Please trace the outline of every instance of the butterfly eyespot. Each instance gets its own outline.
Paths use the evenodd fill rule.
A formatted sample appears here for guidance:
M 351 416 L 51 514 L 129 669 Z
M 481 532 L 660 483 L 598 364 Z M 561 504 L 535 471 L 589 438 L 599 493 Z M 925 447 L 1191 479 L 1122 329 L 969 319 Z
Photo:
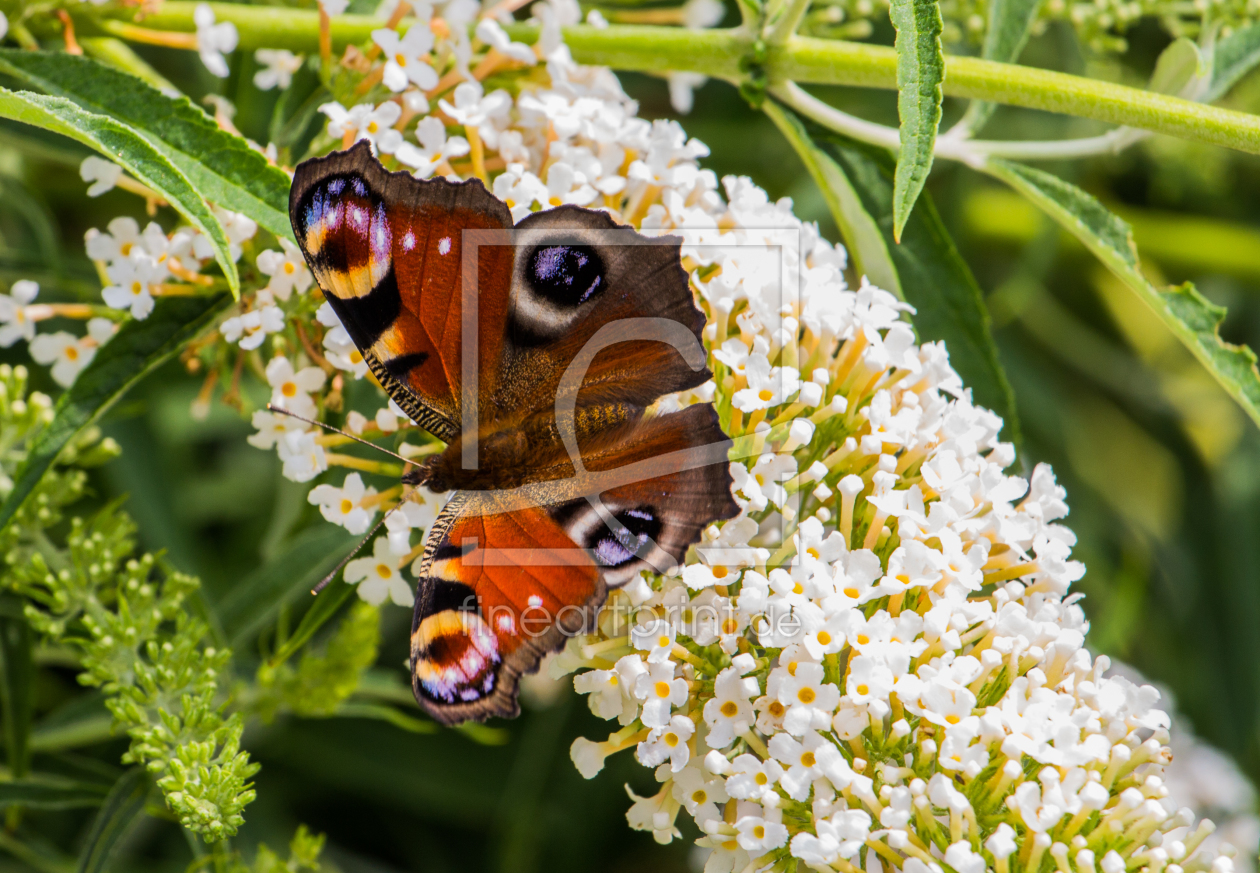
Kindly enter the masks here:
M 604 263 L 592 247 L 581 245 L 544 245 L 537 248 L 530 254 L 527 266 L 527 276 L 533 291 L 554 305 L 566 307 L 577 307 L 602 290 L 604 285 Z

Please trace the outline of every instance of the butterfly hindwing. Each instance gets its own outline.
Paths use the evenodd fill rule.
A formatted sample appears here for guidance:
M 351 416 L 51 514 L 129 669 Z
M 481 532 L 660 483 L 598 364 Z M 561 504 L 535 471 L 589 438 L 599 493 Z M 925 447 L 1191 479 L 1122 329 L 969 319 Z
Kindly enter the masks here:
M 482 720 L 490 716 L 513 717 L 519 712 L 516 689 L 520 675 L 535 671 L 542 656 L 557 649 L 586 623 L 586 609 L 601 606 L 606 592 L 595 563 L 572 540 L 546 508 L 535 506 L 499 511 L 493 492 L 459 492 L 448 502 L 430 535 L 421 564 L 411 640 L 411 659 L 414 694 L 436 720 L 452 724 L 469 719 Z
M 699 540 L 703 525 L 737 515 L 726 454 L 730 446 L 710 405 L 697 405 L 678 412 L 637 422 L 581 448 L 585 477 L 541 483 L 511 492 L 456 492 L 433 529 L 421 566 L 412 637 L 413 686 L 417 697 L 434 717 L 447 723 L 517 714 L 516 686 L 521 675 L 535 671 L 542 656 L 563 646 L 568 637 L 591 625 L 609 589 L 622 586 L 642 571 L 662 572 L 682 563 L 688 547 Z M 576 483 L 586 483 L 583 495 L 571 493 Z
M 511 221 L 509 209 L 475 180 L 455 184 L 444 179 L 421 181 L 406 173 L 389 173 L 375 160 L 366 141 L 347 151 L 305 162 L 298 168 L 289 198 L 294 233 L 314 275 L 336 313 L 382 385 L 411 418 L 448 443 L 457 436 L 461 417 L 462 319 L 465 231 L 481 231 L 488 239 L 506 240 Z M 479 390 L 489 391 L 499 370 L 510 285 L 511 250 L 503 246 L 477 247 L 476 283 Z

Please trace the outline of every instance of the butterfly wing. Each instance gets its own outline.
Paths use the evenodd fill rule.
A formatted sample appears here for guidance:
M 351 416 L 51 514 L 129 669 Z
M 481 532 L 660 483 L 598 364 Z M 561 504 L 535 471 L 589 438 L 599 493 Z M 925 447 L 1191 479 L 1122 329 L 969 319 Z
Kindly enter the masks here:
M 617 223 L 606 213 L 568 205 L 526 216 L 512 232 L 515 254 L 501 376 L 497 384 L 500 409 L 534 412 L 553 405 L 565 371 L 586 353 L 594 356 L 581 362 L 582 371 L 570 374 L 580 382 L 576 405 L 595 406 L 615 401 L 644 408 L 662 395 L 692 387 L 710 379 L 700 334 L 706 320 L 695 303 L 680 257 L 679 237 L 647 237 Z
M 407 173 L 388 173 L 374 157 L 366 141 L 348 150 L 305 162 L 297 168 L 289 199 L 293 230 L 313 274 L 359 350 L 388 393 L 411 418 L 447 443 L 454 440 L 460 431 L 465 230 L 507 235 L 512 225 L 509 209 L 476 179 L 456 184 L 440 178 L 421 182 Z M 489 390 L 499 370 L 512 269 L 512 250 L 505 246 L 484 246 L 476 251 L 478 367 L 480 390 Z
M 562 647 L 568 637 L 591 625 L 609 589 L 622 586 L 641 571 L 662 572 L 680 563 L 707 523 L 737 515 L 727 457 L 731 441 L 723 434 L 711 405 L 696 405 L 677 413 L 640 421 L 581 447 L 586 475 L 539 483 L 512 491 L 458 492 L 448 503 L 431 533 L 421 565 L 411 641 L 412 684 L 418 700 L 435 718 L 446 723 L 516 715 L 518 677 L 536 670 L 541 657 Z
M 598 609 L 606 594 L 597 566 L 544 507 L 530 506 L 504 511 L 495 503 L 496 492 L 458 492 L 447 504 L 429 536 L 421 565 L 411 639 L 411 660 L 414 695 L 436 720 L 449 724 L 495 716 L 512 717 L 518 714 L 517 687 L 520 675 L 536 670 L 542 655 L 562 647 L 566 638 L 584 626 L 587 607 Z

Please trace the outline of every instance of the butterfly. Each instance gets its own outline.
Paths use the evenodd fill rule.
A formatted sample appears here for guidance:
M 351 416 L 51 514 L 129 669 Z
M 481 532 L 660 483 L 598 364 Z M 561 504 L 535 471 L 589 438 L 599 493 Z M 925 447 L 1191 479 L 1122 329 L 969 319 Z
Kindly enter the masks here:
M 453 493 L 428 533 L 419 567 L 410 650 L 415 699 L 437 720 L 448 724 L 518 715 L 518 680 L 570 637 L 590 627 L 609 590 L 630 583 L 641 571 L 664 572 L 678 565 L 709 523 L 737 515 L 727 457 L 731 444 L 711 403 L 656 415 L 651 407 L 662 396 L 700 386 L 712 377 L 701 340 L 704 318 L 690 291 L 677 237 L 644 237 L 603 212 L 563 204 L 513 222 L 510 208 L 477 181 L 422 180 L 385 170 L 363 140 L 350 149 L 298 165 L 289 197 L 292 228 L 309 267 L 375 377 L 401 409 L 447 446 L 404 474 L 404 484 Z

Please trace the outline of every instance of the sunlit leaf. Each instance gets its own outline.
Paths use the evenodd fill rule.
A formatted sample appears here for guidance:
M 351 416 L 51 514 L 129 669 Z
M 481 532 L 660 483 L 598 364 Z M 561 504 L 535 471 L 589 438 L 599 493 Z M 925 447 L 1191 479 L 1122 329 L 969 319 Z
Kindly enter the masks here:
M 1089 194 L 1055 176 L 1033 168 L 1008 162 L 992 161 L 985 170 L 1012 186 L 1078 239 L 1149 306 L 1255 422 L 1260 425 L 1260 374 L 1257 370 L 1255 353 L 1248 347 L 1227 343 L 1219 336 L 1219 327 L 1226 314 L 1225 309 L 1208 301 L 1190 283 L 1159 290 L 1142 273 L 1129 226 Z
M 0 49 L 0 71 L 52 95 L 67 98 L 89 112 L 112 117 L 146 139 L 174 165 L 206 200 L 246 215 L 277 236 L 292 238 L 287 204 L 290 179 L 240 137 L 222 130 L 211 118 L 182 95 L 172 97 L 135 76 L 86 57 L 57 52 L 39 52 Z
M 70 100 L 22 91 L 18 92 L 0 88 L 0 116 L 57 133 L 79 141 L 117 163 L 167 201 L 211 242 L 217 260 L 234 293 L 239 293 L 239 279 L 224 231 L 201 195 L 187 177 L 148 140 L 125 124 L 108 116 L 86 111 Z M 147 87 L 136 80 L 139 87 Z
M 900 144 L 892 196 L 893 236 L 895 241 L 900 241 L 903 229 L 928 177 L 932 165 L 936 135 L 941 118 L 942 90 L 944 63 L 940 37 L 943 26 L 938 0 L 891 0 L 890 15 L 896 31 L 898 106 L 900 121 Z

